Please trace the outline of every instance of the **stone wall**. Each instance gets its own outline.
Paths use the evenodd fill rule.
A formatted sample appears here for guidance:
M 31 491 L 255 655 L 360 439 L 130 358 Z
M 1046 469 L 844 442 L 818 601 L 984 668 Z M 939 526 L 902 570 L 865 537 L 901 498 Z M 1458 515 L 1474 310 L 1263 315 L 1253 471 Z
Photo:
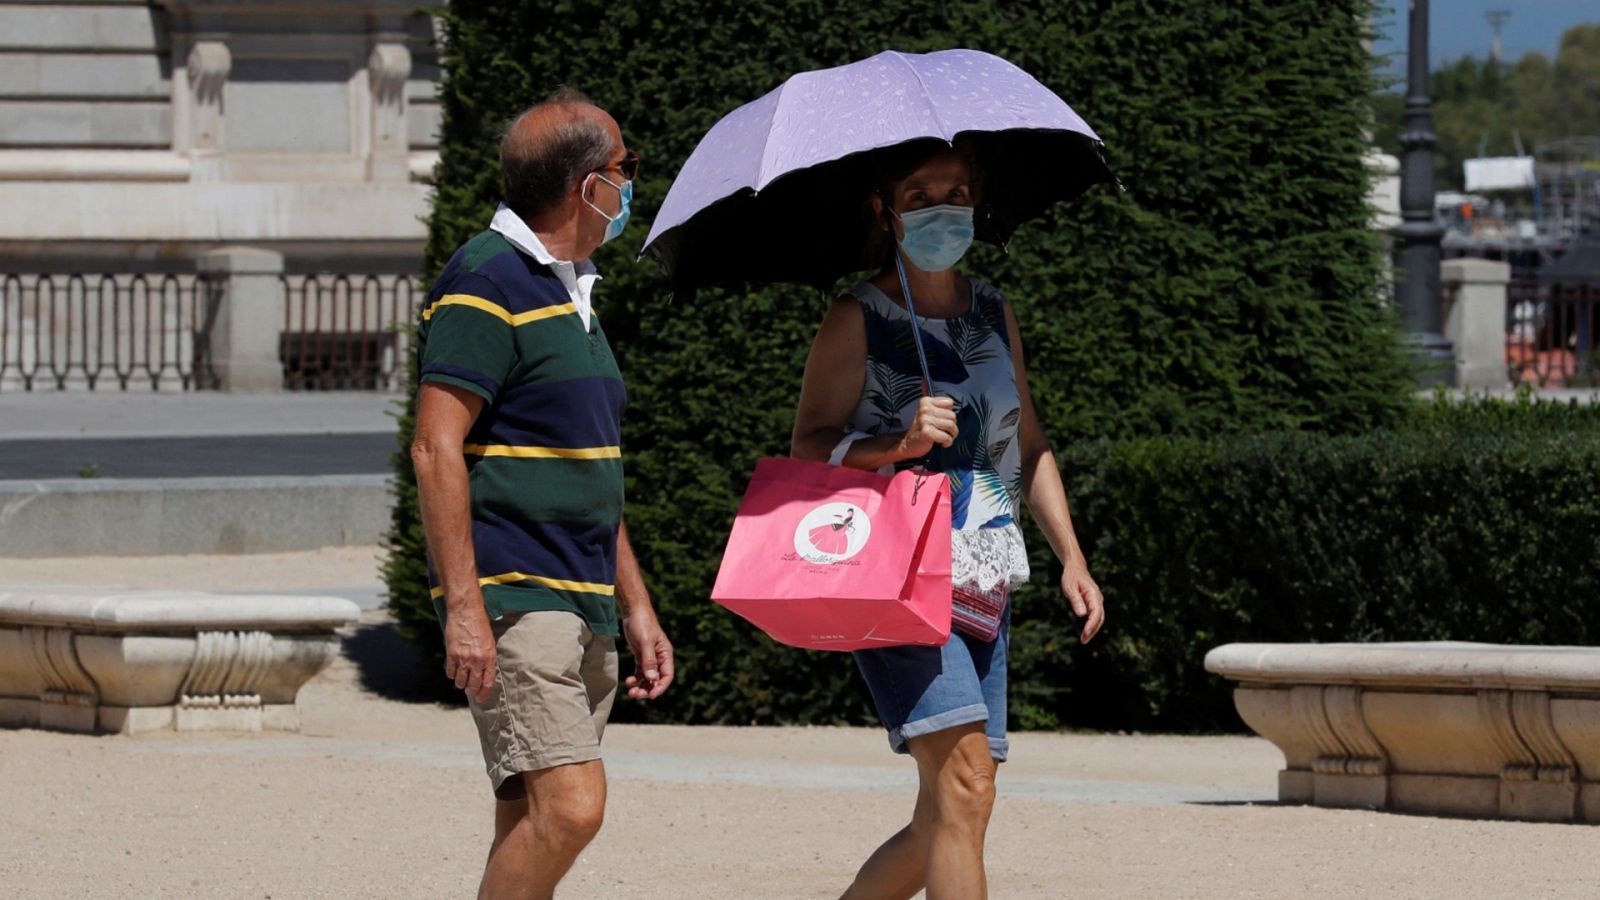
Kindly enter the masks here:
M 0 253 L 0 271 L 183 271 L 198 253 L 223 243 L 246 243 L 284 252 L 296 266 L 337 271 L 351 258 L 413 265 L 425 236 L 426 178 L 432 169 L 439 111 L 434 85 L 438 75 L 432 20 L 410 0 L 254 0 L 248 4 L 195 0 L 107 0 L 92 4 L 0 3 Z
M 108 0 L 90 5 L 0 3 L 0 61 L 0 148 L 45 148 L 166 149 L 172 147 L 172 84 L 168 36 L 161 12 L 147 3 L 130 0 Z

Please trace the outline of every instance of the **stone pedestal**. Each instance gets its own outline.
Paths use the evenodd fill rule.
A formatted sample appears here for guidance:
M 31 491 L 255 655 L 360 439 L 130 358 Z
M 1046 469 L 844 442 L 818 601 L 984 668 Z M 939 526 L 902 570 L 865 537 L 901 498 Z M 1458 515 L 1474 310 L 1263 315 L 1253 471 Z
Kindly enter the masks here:
M 1454 343 L 1456 355 L 1456 386 L 1470 390 L 1502 390 L 1511 386 L 1506 358 L 1507 322 L 1507 288 L 1510 278 L 1510 266 L 1503 262 L 1463 257 L 1444 262 L 1441 267 L 1441 280 L 1446 286 L 1445 334 Z
M 227 596 L 190 592 L 128 591 L 100 589 L 0 588 L 0 727 L 42 728 L 78 732 L 134 733 L 153 730 L 210 731 L 297 730 L 297 690 L 335 659 L 340 641 L 334 630 L 357 621 L 359 609 L 341 598 L 284 596 Z
M 197 260 L 198 270 L 214 297 L 215 311 L 209 330 L 211 360 L 222 390 L 260 392 L 281 390 L 284 376 L 280 353 L 281 333 L 284 327 L 283 290 L 284 256 L 278 252 L 246 247 L 227 247 L 203 253 Z
M 1284 802 L 1442 814 L 1555 821 L 1600 822 L 1600 648 L 1509 646 L 1441 642 L 1427 643 L 1302 645 L 1230 644 L 1207 654 L 1206 669 L 1239 682 L 1235 704 L 1246 724 L 1284 751 L 1286 765 L 1279 777 L 1279 797 Z

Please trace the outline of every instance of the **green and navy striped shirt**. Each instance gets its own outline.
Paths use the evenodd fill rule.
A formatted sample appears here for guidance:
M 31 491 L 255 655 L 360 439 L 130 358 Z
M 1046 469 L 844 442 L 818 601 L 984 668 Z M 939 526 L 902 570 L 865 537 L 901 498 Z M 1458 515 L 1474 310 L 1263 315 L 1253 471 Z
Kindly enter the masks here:
M 627 397 L 615 359 L 596 318 L 587 329 L 567 289 L 550 267 L 518 249 L 499 232 L 481 232 L 456 252 L 434 284 L 422 311 L 418 337 L 420 380 L 467 389 L 487 402 L 464 441 L 470 484 L 473 544 L 487 612 L 492 620 L 515 612 L 561 610 L 578 613 L 596 634 L 619 635 L 614 598 L 617 537 L 625 501 L 619 426 Z M 430 586 L 441 623 L 445 615 L 443 593 L 430 560 Z

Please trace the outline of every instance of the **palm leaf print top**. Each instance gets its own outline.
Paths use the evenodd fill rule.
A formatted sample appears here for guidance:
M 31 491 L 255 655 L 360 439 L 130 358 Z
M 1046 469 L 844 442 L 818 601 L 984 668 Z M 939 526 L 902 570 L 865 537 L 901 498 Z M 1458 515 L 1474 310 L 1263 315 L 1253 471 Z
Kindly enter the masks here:
M 998 583 L 1019 584 L 1028 578 L 1027 558 L 1016 519 L 1022 495 L 1021 450 L 1017 436 L 1021 414 L 1003 296 L 996 288 L 971 280 L 971 305 L 965 314 L 949 318 L 918 317 L 935 395 L 953 398 L 956 405 L 958 436 L 950 448 L 935 446 L 927 459 L 928 469 L 946 474 L 951 486 L 953 542 L 953 582 L 958 585 L 975 582 L 986 591 Z M 854 438 L 908 430 L 923 391 L 910 313 L 874 285 L 861 281 L 847 292 L 858 300 L 864 315 L 868 348 L 865 384 L 848 426 Z M 908 460 L 896 468 L 914 468 L 922 460 Z

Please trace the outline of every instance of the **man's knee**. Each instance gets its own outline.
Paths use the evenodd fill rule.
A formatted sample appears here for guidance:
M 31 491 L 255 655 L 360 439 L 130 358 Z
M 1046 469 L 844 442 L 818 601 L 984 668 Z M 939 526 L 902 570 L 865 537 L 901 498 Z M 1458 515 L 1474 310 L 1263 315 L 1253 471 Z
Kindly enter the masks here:
M 603 825 L 606 790 L 603 769 L 597 763 L 562 767 L 539 773 L 529 773 L 529 815 L 538 831 L 552 840 L 565 844 L 585 845 L 597 835 Z
M 545 830 L 561 841 L 586 845 L 601 831 L 604 819 L 604 798 L 577 794 L 569 801 L 541 811 L 542 824 Z

